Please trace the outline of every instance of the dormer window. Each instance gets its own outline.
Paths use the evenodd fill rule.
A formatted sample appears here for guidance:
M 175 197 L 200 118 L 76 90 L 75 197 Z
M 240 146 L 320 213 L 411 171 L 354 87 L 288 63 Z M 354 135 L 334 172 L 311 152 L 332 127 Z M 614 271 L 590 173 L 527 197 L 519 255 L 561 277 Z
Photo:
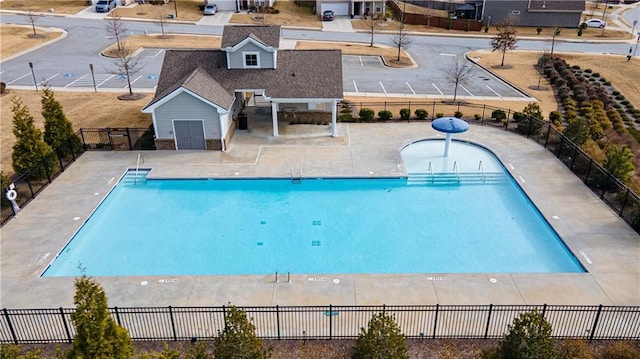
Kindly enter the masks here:
M 258 68 L 259 66 L 259 52 L 245 52 L 243 53 L 244 59 L 244 68 Z

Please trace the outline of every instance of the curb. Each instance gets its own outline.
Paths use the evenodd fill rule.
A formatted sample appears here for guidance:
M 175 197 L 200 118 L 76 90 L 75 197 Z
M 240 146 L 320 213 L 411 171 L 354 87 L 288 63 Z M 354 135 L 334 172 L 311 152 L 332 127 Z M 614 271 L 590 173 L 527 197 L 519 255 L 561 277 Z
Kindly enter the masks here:
M 2 59 L 0 62 L 0 64 L 2 63 L 24 55 L 31 52 L 43 47 L 47 46 L 58 41 L 62 40 L 68 36 L 68 33 L 65 29 L 49 27 L 45 28 L 41 27 L 36 27 L 45 32 L 53 32 L 50 30 L 59 31 L 63 34 L 62 35 L 46 42 L 39 45 L 23 51 Z M 13 24 L 16 26 L 23 26 L 30 27 L 30 25 Z

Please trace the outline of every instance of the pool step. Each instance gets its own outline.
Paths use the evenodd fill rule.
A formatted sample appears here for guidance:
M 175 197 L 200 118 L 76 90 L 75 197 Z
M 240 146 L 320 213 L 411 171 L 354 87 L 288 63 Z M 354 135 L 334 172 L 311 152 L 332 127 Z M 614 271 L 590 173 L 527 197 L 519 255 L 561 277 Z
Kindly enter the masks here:
M 475 173 L 458 173 L 460 174 L 450 173 L 436 173 L 432 174 L 426 173 L 413 173 L 408 175 L 407 180 L 407 185 L 441 185 L 464 184 L 488 184 L 507 183 L 507 176 L 501 172 Z
M 146 183 L 146 179 L 151 169 L 145 169 L 132 170 L 128 170 L 125 174 L 120 180 L 120 184 L 127 185 L 137 185 Z

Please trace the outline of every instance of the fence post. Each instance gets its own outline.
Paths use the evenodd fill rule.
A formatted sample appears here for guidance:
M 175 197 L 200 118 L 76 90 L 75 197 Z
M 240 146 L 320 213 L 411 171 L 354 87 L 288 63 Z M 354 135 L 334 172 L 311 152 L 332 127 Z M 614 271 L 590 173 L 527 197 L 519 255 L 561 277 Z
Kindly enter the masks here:
M 547 128 L 548 130 L 546 135 L 545 138 L 544 148 L 546 149 L 548 144 L 548 141 L 552 126 L 550 125 L 552 124 L 548 124 Z
M 174 341 L 177 341 L 177 337 L 175 325 L 173 313 L 172 308 L 172 306 L 168 306 L 170 318 L 172 329 L 173 337 Z
M 546 302 L 544 305 L 543 303 L 543 307 L 542 314 L 541 312 L 543 318 L 545 318 L 547 306 Z
M 626 191 L 624 200 L 623 200 L 621 208 L 619 212 L 619 216 L 622 216 L 623 214 L 624 209 L 626 205 L 629 195 L 630 190 L 627 186 L 627 191 Z
M 508 131 L 508 126 L 510 115 L 510 109 L 508 109 L 508 110 L 505 123 L 505 131 Z
M 603 305 L 601 303 L 598 307 L 598 310 L 596 314 L 596 318 L 595 319 L 592 327 L 591 330 L 588 341 L 591 343 L 595 335 L 595 332 L 599 319 L 602 309 Z
M 586 175 L 584 180 L 583 180 L 586 185 L 589 186 L 587 182 L 590 175 L 591 169 L 592 169 L 592 165 L 594 161 L 591 157 L 590 159 L 589 166 L 588 166 Z
M 56 156 L 60 165 L 61 171 L 62 172 L 64 172 L 64 168 L 63 159 L 59 152 L 57 150 L 56 152 Z
M 486 326 L 485 328 L 484 339 L 487 339 L 490 323 L 492 312 L 493 303 L 489 305 L 489 309 Z
M 84 136 L 84 132 L 82 128 L 80 130 L 80 136 L 82 140 L 84 150 L 87 150 L 87 147 L 86 142 Z
M 486 104 L 483 104 L 483 108 L 481 120 L 481 125 L 483 125 L 484 121 L 485 114 Z
M 130 128 L 128 127 L 126 127 L 126 130 L 128 142 L 130 150 L 133 150 L 133 148 L 130 135 Z
M 333 339 L 332 338 L 332 319 L 333 315 L 332 304 L 330 304 L 329 307 L 329 340 Z
M 45 158 L 42 158 L 42 164 L 44 168 L 45 172 L 47 176 L 48 182 L 49 184 L 53 182 L 52 181 L 49 169 L 46 163 Z
M 607 170 L 607 174 L 603 181 L 602 186 L 602 191 L 600 195 L 600 199 L 603 199 L 606 192 L 606 188 L 608 183 L 611 176 L 611 175 Z
M 75 153 L 71 139 L 71 137 L 69 137 L 68 140 L 68 146 L 69 146 L 73 162 L 74 161 L 76 160 L 76 157 Z
M 14 342 L 14 344 L 18 344 L 18 340 L 14 329 L 9 316 L 8 311 L 6 308 L 3 308 L 3 313 L 5 317 L 10 331 Z
M 279 305 L 276 305 L 276 315 L 277 333 L 277 340 L 281 340 L 280 331 L 280 322 L 279 309 Z
M 60 313 L 64 326 L 65 331 L 67 336 L 68 343 L 72 343 L 73 339 L 71 336 L 66 319 L 64 315 L 64 311 L 62 307 L 59 308 Z
M 116 316 L 116 320 L 118 325 L 121 326 L 121 323 L 118 310 L 118 306 L 114 307 L 114 311 Z
M 432 104 L 432 120 L 435 119 L 435 101 L 433 101 Z
M 572 156 L 572 160 L 571 164 L 569 168 L 572 172 L 573 170 L 577 153 L 578 147 L 574 145 L 574 151 Z
M 435 339 L 436 337 L 437 326 L 439 310 L 439 304 L 436 304 L 436 309 L 434 321 L 433 331 L 432 335 L 432 339 Z

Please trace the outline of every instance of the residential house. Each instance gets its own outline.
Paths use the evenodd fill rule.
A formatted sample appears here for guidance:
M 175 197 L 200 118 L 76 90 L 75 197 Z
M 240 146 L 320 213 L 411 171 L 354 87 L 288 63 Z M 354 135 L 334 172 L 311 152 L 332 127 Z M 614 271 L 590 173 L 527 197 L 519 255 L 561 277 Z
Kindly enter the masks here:
M 261 7 L 269 7 L 274 6 L 275 0 L 214 0 L 214 2 L 217 6 L 219 11 L 234 11 L 249 10 Z
M 280 49 L 280 26 L 224 26 L 221 49 L 175 49 L 166 51 L 163 64 L 154 98 L 143 108 L 143 112 L 152 114 L 157 149 L 191 149 L 226 150 L 238 125 L 248 98 L 260 97 L 262 102 L 270 107 L 274 136 L 278 136 L 278 120 L 295 111 L 299 114 L 324 118 L 332 124 L 332 135 L 336 134 L 337 102 L 343 98 L 342 67 L 341 50 L 290 50 Z
M 562 27 L 577 27 L 581 20 L 581 15 L 585 8 L 585 0 L 441 0 L 437 1 L 407 0 L 407 2 L 420 6 L 447 11 L 453 17 L 460 19 L 471 19 L 490 24 L 495 24 L 505 21 L 510 18 L 517 22 L 518 26 L 547 27 L 557 26 Z
M 333 11 L 335 16 L 359 16 L 367 14 L 385 14 L 385 1 L 381 0 L 376 1 L 354 0 L 316 0 L 316 10 L 317 14 L 321 14 L 325 11 L 329 10 Z

